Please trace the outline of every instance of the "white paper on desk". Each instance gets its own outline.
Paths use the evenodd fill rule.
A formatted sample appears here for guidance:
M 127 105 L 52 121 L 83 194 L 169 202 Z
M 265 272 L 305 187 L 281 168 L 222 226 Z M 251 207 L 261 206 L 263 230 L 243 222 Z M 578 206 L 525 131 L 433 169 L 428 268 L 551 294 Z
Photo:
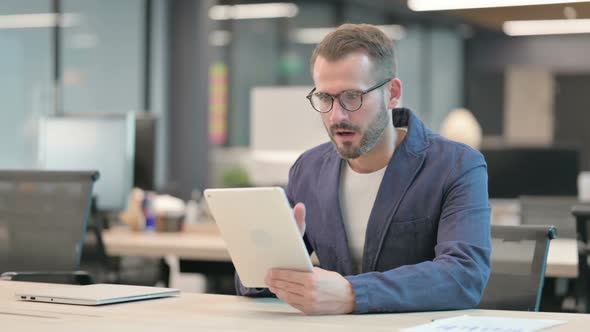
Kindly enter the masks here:
M 460 316 L 436 320 L 430 323 L 412 327 L 400 330 L 403 332 L 432 332 L 436 331 L 453 332 L 463 332 L 467 331 L 472 332 L 532 332 L 567 323 L 567 321 L 558 320 L 536 319 L 523 319 L 500 317 L 488 317 L 463 315 L 465 316 Z

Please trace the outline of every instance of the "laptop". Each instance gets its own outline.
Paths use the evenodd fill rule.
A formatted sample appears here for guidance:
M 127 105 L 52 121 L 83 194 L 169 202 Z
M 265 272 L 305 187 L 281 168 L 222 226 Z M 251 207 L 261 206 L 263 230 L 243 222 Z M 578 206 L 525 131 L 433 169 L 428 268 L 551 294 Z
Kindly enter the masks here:
M 73 286 L 58 286 L 44 289 L 20 292 L 15 294 L 16 300 L 55 303 L 82 305 L 92 306 L 132 301 L 175 296 L 179 295 L 180 291 L 177 289 L 153 287 L 112 284 L 91 284 L 93 285 Z

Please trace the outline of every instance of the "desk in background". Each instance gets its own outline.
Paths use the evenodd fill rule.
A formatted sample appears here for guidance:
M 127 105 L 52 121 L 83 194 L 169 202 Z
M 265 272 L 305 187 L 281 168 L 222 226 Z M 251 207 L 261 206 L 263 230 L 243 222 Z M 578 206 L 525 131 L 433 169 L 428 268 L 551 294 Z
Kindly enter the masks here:
M 167 255 L 173 255 L 181 259 L 201 261 L 232 263 L 225 244 L 214 224 L 195 225 L 184 232 L 176 233 L 135 233 L 124 230 L 109 230 L 104 232 L 104 241 L 108 256 L 116 256 L 163 257 Z M 547 277 L 576 278 L 578 273 L 577 268 L 578 259 L 576 241 L 572 239 L 556 239 L 551 242 L 549 251 L 546 275 Z
M 132 232 L 126 229 L 118 229 L 116 228 L 103 231 L 103 240 L 105 245 L 106 253 L 110 256 L 130 256 L 153 257 L 159 258 L 168 255 L 173 255 L 183 259 L 189 259 L 203 261 L 232 262 L 225 244 L 215 224 L 202 224 L 192 226 L 185 231 L 181 232 L 160 233 Z
M 234 296 L 182 293 L 179 297 L 159 299 L 93 307 L 45 303 L 23 302 L 14 299 L 14 292 L 57 286 L 44 284 L 8 281 L 0 281 L 0 314 L 2 318 L 2 329 L 8 331 L 46 331 L 51 332 L 123 330 L 127 332 L 140 331 L 235 331 L 338 331 L 396 331 L 400 329 L 427 323 L 433 320 L 462 315 L 496 316 L 518 318 L 566 320 L 567 324 L 551 328 L 545 331 L 552 332 L 569 331 L 567 332 L 587 331 L 590 324 L 590 314 L 576 314 L 483 310 L 474 310 L 389 314 L 320 316 L 305 316 L 289 306 L 275 299 L 254 299 Z
M 182 232 L 132 232 L 126 229 L 114 228 L 103 232 L 103 239 L 107 255 L 112 257 L 119 256 L 128 256 L 162 258 L 173 255 L 180 265 L 176 269 L 182 272 L 198 273 L 204 275 L 206 279 L 206 292 L 220 294 L 235 294 L 235 288 L 233 280 L 235 270 L 225 244 L 216 225 L 212 223 L 192 225 Z M 167 285 L 169 284 L 170 270 L 167 264 L 161 259 L 160 268 L 160 279 Z

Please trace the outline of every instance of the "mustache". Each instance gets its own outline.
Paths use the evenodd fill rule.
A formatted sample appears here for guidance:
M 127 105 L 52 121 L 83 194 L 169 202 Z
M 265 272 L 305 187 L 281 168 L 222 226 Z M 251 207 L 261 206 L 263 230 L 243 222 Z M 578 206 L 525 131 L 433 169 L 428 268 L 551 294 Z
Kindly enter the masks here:
M 346 123 L 345 122 L 341 123 L 333 124 L 330 128 L 331 133 L 333 133 L 337 130 L 345 130 L 352 131 L 358 133 L 360 132 L 360 127 L 354 125 L 350 123 Z

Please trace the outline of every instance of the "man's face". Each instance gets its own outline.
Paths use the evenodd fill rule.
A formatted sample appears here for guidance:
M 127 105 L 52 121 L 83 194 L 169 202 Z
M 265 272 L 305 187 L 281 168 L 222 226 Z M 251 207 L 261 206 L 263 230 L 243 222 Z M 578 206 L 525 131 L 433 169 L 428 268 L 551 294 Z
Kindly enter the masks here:
M 321 113 L 323 123 L 332 141 L 341 157 L 345 159 L 354 159 L 372 150 L 379 142 L 385 129 L 391 122 L 391 116 L 388 110 L 387 98 L 389 94 L 386 90 L 387 84 L 383 87 L 372 91 L 364 95 L 361 108 L 354 112 L 349 112 L 342 107 L 337 99 L 334 100 L 332 110 L 327 113 Z M 354 53 L 334 62 L 329 62 L 320 56 L 316 59 L 313 70 L 313 77 L 315 84 L 316 92 L 336 95 L 347 90 L 359 90 L 363 91 L 375 85 L 381 77 L 374 77 L 371 59 L 364 53 Z

